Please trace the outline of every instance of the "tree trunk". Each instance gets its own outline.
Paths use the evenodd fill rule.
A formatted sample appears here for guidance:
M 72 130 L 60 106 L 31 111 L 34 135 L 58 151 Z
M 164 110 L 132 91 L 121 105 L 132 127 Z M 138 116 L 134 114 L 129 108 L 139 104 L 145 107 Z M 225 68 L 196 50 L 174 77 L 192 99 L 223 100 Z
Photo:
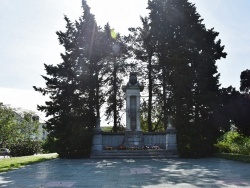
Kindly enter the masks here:
M 152 122 L 152 118 L 151 114 L 152 110 L 152 86 L 153 88 L 152 84 L 153 84 L 152 78 L 153 80 L 152 75 L 152 52 L 151 52 L 147 55 L 149 55 L 148 58 L 149 56 L 148 65 L 148 78 L 149 82 L 148 89 L 149 94 L 148 105 L 148 120 L 147 118 L 148 126 L 148 131 L 151 132 L 153 131 Z
M 114 80 L 113 85 L 114 90 L 113 97 L 113 104 L 114 116 L 114 120 L 113 131 L 115 132 L 119 131 L 117 129 L 117 102 L 116 98 L 117 92 L 117 68 L 116 63 L 116 59 L 115 57 L 114 65 L 113 76 Z
M 100 117 L 100 100 L 99 102 L 100 96 L 99 95 L 100 87 L 98 78 L 99 72 L 96 74 L 97 87 L 96 90 L 96 96 L 95 94 L 96 98 L 95 101 L 96 99 L 96 113 L 98 114 L 96 114 L 99 119 Z
M 162 74 L 163 78 L 163 113 L 164 117 L 163 118 L 164 127 L 165 131 L 167 127 L 167 109 L 166 98 L 167 100 L 166 95 L 166 83 L 167 85 L 166 78 L 166 70 L 164 66 L 163 67 L 163 76 Z

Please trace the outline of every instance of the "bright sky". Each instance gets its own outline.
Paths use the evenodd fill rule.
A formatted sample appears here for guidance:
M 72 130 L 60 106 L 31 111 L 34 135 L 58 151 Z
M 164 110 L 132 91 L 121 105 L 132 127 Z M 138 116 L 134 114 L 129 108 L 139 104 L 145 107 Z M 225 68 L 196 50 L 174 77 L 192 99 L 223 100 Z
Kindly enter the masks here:
M 13 107 L 34 111 L 43 118 L 45 116 L 36 110 L 36 104 L 43 104 L 46 99 L 41 94 L 34 91 L 32 86 L 45 86 L 45 82 L 40 75 L 45 75 L 44 64 L 54 64 L 61 63 L 60 54 L 64 50 L 59 44 L 55 31 L 65 30 L 65 22 L 63 18 L 64 13 L 73 21 L 82 15 L 81 0 L 42 0 L 38 1 L 30 0 L 0 0 L 0 63 L 1 67 L 0 72 L 1 77 L 0 82 L 0 101 Z M 250 68 L 250 36 L 249 32 L 250 28 L 250 14 L 249 10 L 250 4 L 250 0 L 211 0 L 207 1 L 203 0 L 190 0 L 190 2 L 195 3 L 198 12 L 204 20 L 206 28 L 213 28 L 220 33 L 219 38 L 225 46 L 225 50 L 228 54 L 227 58 L 217 62 L 218 67 L 218 71 L 221 75 L 220 80 L 222 87 L 227 87 L 231 85 L 239 90 L 240 82 L 240 73 L 245 70 Z M 95 15 L 98 25 L 102 26 L 109 22 L 111 26 L 117 31 L 123 34 L 127 34 L 127 28 L 140 25 L 139 15 L 147 15 L 147 0 L 87 0 L 93 14 Z

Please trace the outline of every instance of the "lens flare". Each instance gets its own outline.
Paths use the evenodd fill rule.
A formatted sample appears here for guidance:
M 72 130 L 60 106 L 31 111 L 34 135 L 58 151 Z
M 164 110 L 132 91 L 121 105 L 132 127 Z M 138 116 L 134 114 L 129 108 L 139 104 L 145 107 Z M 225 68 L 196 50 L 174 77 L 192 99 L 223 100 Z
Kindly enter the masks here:
M 111 29 L 111 37 L 114 39 L 118 38 L 117 37 L 117 33 L 113 30 L 115 29 Z

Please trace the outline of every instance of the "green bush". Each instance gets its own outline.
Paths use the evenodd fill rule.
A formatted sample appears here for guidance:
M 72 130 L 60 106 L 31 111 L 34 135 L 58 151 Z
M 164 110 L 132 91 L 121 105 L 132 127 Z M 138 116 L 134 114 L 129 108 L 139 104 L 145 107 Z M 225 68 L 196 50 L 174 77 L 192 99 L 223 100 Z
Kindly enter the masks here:
M 75 130 L 77 129 L 72 129 L 73 133 L 69 134 L 64 140 L 60 139 L 56 140 L 55 143 L 56 151 L 59 155 L 60 158 L 82 158 L 89 157 L 91 152 L 92 138 L 92 132 L 89 130 L 85 129 L 81 129 Z
M 221 153 L 229 153 L 246 155 L 250 155 L 250 138 L 242 136 L 241 134 L 235 131 L 229 131 L 223 135 L 215 145 Z
M 48 135 L 47 139 L 45 141 L 42 146 L 43 152 L 44 153 L 55 153 L 56 151 L 56 140 Z
M 13 144 L 9 146 L 11 152 L 11 156 L 15 157 L 22 156 L 35 155 L 33 154 L 40 153 L 42 150 L 42 142 L 40 141 L 20 141 L 17 143 Z

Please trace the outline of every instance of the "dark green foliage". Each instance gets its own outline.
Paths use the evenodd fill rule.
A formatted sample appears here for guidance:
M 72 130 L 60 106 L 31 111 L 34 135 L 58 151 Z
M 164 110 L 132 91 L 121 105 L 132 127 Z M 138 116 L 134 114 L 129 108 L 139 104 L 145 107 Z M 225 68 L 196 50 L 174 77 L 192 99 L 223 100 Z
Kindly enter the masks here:
M 74 130 L 70 133 L 68 138 L 66 138 L 67 140 L 62 141 L 58 141 L 58 140 L 50 136 L 47 137 L 46 141 L 42 144 L 43 153 L 53 153 L 58 152 L 61 158 L 77 158 L 88 157 L 90 153 L 90 150 L 92 142 L 92 135 L 90 131 L 86 131 L 82 130 L 81 132 L 78 130 Z
M 164 125 L 165 130 L 167 126 L 167 116 L 172 115 L 178 136 L 177 138 L 179 153 L 181 157 L 199 157 L 211 155 L 214 151 L 213 147 L 219 134 L 219 129 L 214 123 L 214 113 L 216 109 L 219 98 L 219 75 L 215 64 L 218 59 L 226 57 L 221 41 L 216 39 L 219 34 L 212 29 L 206 29 L 199 14 L 196 11 L 196 7 L 187 0 L 148 0 L 149 17 L 142 18 L 143 26 L 144 27 L 130 30 L 135 38 L 130 40 L 134 47 L 134 53 L 139 60 L 147 61 L 147 70 L 143 77 L 148 80 L 149 99 L 147 103 L 149 112 L 148 111 L 149 125 L 148 130 L 153 132 L 152 119 L 153 104 L 155 103 L 157 107 L 161 106 L 158 118 Z M 151 100 L 152 90 L 155 97 L 154 101 Z M 155 87 L 152 81 L 156 83 Z
M 165 130 L 164 125 L 162 119 L 163 114 L 161 108 L 156 106 L 156 102 L 154 103 L 152 103 L 150 114 L 150 115 L 149 114 L 149 110 L 148 109 L 150 105 L 148 105 L 149 103 L 145 101 L 144 101 L 141 106 L 141 117 L 140 122 L 141 124 L 141 128 L 143 132 L 164 132 Z M 151 122 L 151 126 L 148 126 L 149 121 L 148 120 L 149 116 L 150 116 L 151 117 L 150 122 Z
M 18 144 L 21 142 L 25 142 L 32 141 L 38 136 L 38 133 L 39 117 L 32 112 L 23 111 L 19 111 L 10 107 L 6 106 L 1 103 L 0 104 L 0 146 L 3 147 Z
M 45 141 L 43 142 L 42 147 L 43 153 L 55 153 L 56 151 L 56 142 L 55 138 L 52 137 L 48 135 Z
M 242 71 L 240 76 L 241 82 L 240 91 L 245 92 L 243 93 L 248 93 L 250 90 L 250 70 L 246 69 L 248 70 Z
M 147 62 L 151 72 L 157 72 L 156 76 L 153 80 L 158 85 L 149 84 L 149 96 L 152 89 L 156 96 L 155 103 L 162 107 L 161 114 L 164 116 L 159 116 L 166 130 L 167 124 L 167 118 L 170 114 L 174 120 L 174 124 L 177 130 L 177 137 L 179 153 L 181 157 L 201 157 L 211 155 L 214 150 L 213 146 L 219 133 L 218 129 L 213 122 L 213 115 L 218 102 L 219 90 L 219 86 L 217 68 L 215 64 L 216 60 L 227 57 L 220 40 L 216 40 L 219 33 L 211 29 L 206 29 L 194 5 L 185 0 L 149 0 L 148 4 L 148 8 L 150 12 L 148 17 L 143 19 L 143 28 L 135 29 L 131 30 L 137 38 L 137 44 L 135 52 L 138 58 Z M 152 73 L 144 76 L 152 81 Z M 149 108 L 152 112 L 151 98 L 148 102 Z M 154 59 L 154 66 L 150 66 L 151 60 Z M 153 130 L 152 121 L 149 130 Z
M 78 158 L 89 157 L 91 149 L 92 141 L 92 135 L 90 131 L 84 130 L 80 128 L 74 127 L 73 126 L 71 131 L 72 131 L 65 140 L 58 142 L 60 141 L 56 141 L 56 148 L 58 148 L 57 152 L 61 158 Z
M 249 125 L 250 119 L 250 115 L 249 117 L 250 111 L 250 98 L 245 97 L 245 95 L 240 95 L 239 97 L 229 103 L 227 107 L 228 107 L 228 115 L 232 121 L 234 125 L 238 130 L 240 133 L 246 136 L 250 136 L 250 123 Z
M 104 71 L 103 70 L 104 63 L 103 58 L 107 57 L 109 51 L 107 51 L 108 41 L 107 35 L 97 25 L 95 21 L 94 16 L 90 13 L 90 9 L 84 0 L 83 5 L 84 12 L 82 17 L 73 24 L 65 15 L 66 27 L 66 32 L 59 31 L 57 33 L 60 44 L 65 47 L 65 53 L 61 55 L 63 62 L 56 65 L 44 65 L 48 76 L 43 76 L 46 82 L 46 88 L 33 87 L 36 91 L 40 92 L 44 95 L 49 95 L 50 99 L 44 106 L 38 106 L 38 109 L 45 112 L 51 118 L 45 123 L 47 124 L 46 128 L 51 138 L 53 138 L 56 150 L 59 153 L 60 157 L 79 157 L 89 155 L 92 135 L 91 132 L 95 125 L 97 117 L 100 117 L 100 108 L 104 101 L 104 96 L 101 88 Z
M 233 123 L 232 116 L 231 118 L 230 111 L 231 113 L 234 107 L 232 105 L 233 101 L 237 100 L 240 97 L 241 93 L 231 86 L 227 87 L 229 88 L 222 88 L 220 89 L 219 100 L 217 107 L 215 111 L 214 118 L 214 122 L 217 126 L 222 132 L 226 132 L 229 131 Z
M 143 113 L 143 119 L 146 119 L 146 121 L 142 121 L 147 124 L 147 128 L 145 127 L 150 133 L 156 131 L 157 127 L 153 126 L 153 120 L 155 116 L 159 116 L 159 113 L 154 113 L 157 107 L 161 106 L 161 101 L 157 100 L 153 100 L 153 94 L 160 90 L 157 84 L 156 84 L 158 77 L 162 73 L 155 69 L 157 65 L 157 61 L 155 61 L 155 46 L 152 34 L 151 29 L 150 23 L 148 17 L 141 17 L 143 27 L 133 28 L 129 29 L 131 33 L 126 39 L 126 40 L 129 45 L 132 52 L 137 60 L 136 65 L 136 71 L 139 73 L 147 87 L 145 89 L 148 96 L 148 100 L 144 100 L 142 109 Z M 158 119 L 162 120 L 162 113 Z M 157 124 L 161 123 L 158 120 Z
M 33 155 L 41 152 L 42 150 L 42 142 L 40 141 L 20 141 L 16 143 L 9 146 L 11 152 L 11 156 L 14 157 L 24 156 Z
M 217 126 L 221 131 L 225 132 L 229 130 L 232 126 L 236 128 L 242 134 L 246 136 L 250 136 L 250 127 L 249 123 L 250 119 L 249 113 L 250 115 L 250 99 L 248 95 L 242 94 L 234 88 L 231 86 L 227 88 L 222 88 L 220 91 L 220 98 L 217 109 L 216 110 L 214 115 L 214 119 Z
M 123 106 L 124 102 L 123 93 L 120 88 L 121 84 L 122 86 L 123 76 L 125 72 L 125 61 L 128 56 L 127 49 L 127 48 L 119 34 L 116 34 L 114 30 L 109 28 L 111 27 L 107 24 L 105 27 L 105 31 L 108 38 L 108 40 L 107 44 L 109 44 L 106 49 L 109 53 L 109 55 L 106 59 L 108 60 L 104 68 L 106 75 L 105 73 L 105 78 L 104 80 L 106 92 L 105 91 L 106 99 L 106 104 L 107 106 L 105 110 L 106 120 L 109 124 L 113 119 L 113 132 L 118 132 L 119 127 L 122 127 L 121 120 L 121 110 Z
M 211 155 L 213 151 L 213 146 L 219 133 L 219 129 L 214 123 L 214 113 L 218 102 L 219 88 L 217 68 L 215 64 L 216 60 L 226 57 L 226 53 L 223 52 L 224 48 L 221 44 L 220 40 L 215 41 L 218 33 L 211 29 L 207 31 L 194 5 L 185 0 L 148 0 L 149 17 L 141 18 L 143 24 L 143 28 L 130 28 L 132 34 L 128 37 L 128 41 L 131 45 L 136 58 L 141 61 L 147 62 L 147 68 L 143 72 L 144 79 L 148 81 L 148 101 L 143 102 L 142 125 L 146 124 L 145 119 L 147 117 L 148 131 L 155 131 L 158 126 L 163 124 L 165 130 L 167 126 L 167 118 L 169 115 L 173 116 L 178 135 L 178 144 L 180 155 L 184 157 L 195 157 Z M 152 119 L 158 120 L 153 124 Z M 151 99 L 154 94 L 154 100 Z
M 113 126 L 104 126 L 106 127 L 101 127 L 101 130 L 104 132 L 114 132 L 114 130 Z M 117 126 L 117 131 L 115 132 L 125 132 L 125 128 L 122 126 Z
M 246 155 L 250 155 L 250 138 L 248 137 L 246 137 L 235 131 L 229 131 L 223 135 L 215 145 L 218 149 L 219 152 L 224 153 L 228 153 Z

